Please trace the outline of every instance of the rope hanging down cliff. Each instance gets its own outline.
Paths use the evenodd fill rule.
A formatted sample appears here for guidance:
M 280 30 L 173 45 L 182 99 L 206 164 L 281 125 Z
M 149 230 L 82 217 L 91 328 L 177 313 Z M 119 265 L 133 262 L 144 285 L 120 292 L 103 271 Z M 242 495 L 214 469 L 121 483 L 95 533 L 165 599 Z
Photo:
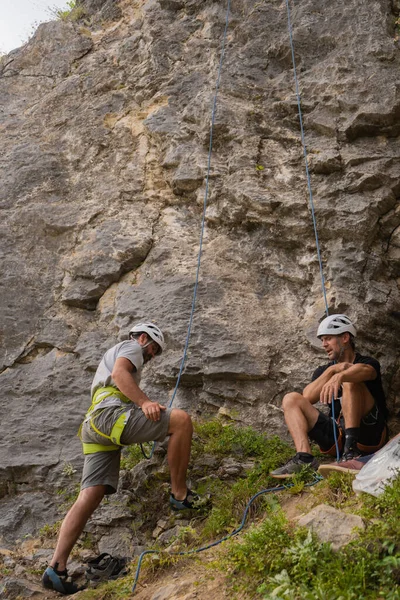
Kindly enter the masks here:
M 202 247 L 205 224 L 205 218 L 208 196 L 209 178 L 211 163 L 213 128 L 215 120 L 217 98 L 224 55 L 226 38 L 229 21 L 230 0 L 228 0 L 224 34 L 213 105 L 210 132 L 207 172 L 200 240 L 195 284 L 194 288 L 191 312 L 184 351 L 177 380 L 169 406 L 171 406 L 176 394 L 186 360 L 195 307 L 201 260 Z M 327 317 L 329 314 L 322 261 L 318 236 L 311 183 L 308 164 L 307 151 L 305 141 L 299 89 L 297 75 L 290 12 L 289 0 L 286 1 L 289 34 L 294 74 L 302 143 L 304 156 L 311 211 L 317 250 L 322 287 Z M 261 490 L 249 500 L 246 506 L 240 526 L 229 534 L 218 540 L 200 548 L 184 552 L 173 553 L 173 555 L 180 556 L 199 553 L 217 545 L 238 534 L 244 527 L 250 507 L 255 500 L 261 495 L 286 489 L 293 485 L 291 484 Z M 132 595 L 137 585 L 143 560 L 146 555 L 157 553 L 154 549 L 142 552 L 139 558 L 132 589 Z M 334 420 L 333 425 L 337 457 L 339 457 Z M 314 486 L 321 478 L 316 476 L 313 481 L 305 485 Z M 146 458 L 151 458 L 154 452 L 155 444 L 154 442 L 150 456 L 146 456 L 142 447 L 142 451 Z
M 301 100 L 297 75 L 295 56 L 293 37 L 292 31 L 291 16 L 289 0 L 286 0 L 287 16 L 289 36 L 294 76 L 297 103 L 303 151 L 308 190 L 309 192 L 309 200 L 312 217 L 319 266 L 322 289 L 325 307 L 326 316 L 329 316 L 329 312 L 323 268 L 316 220 L 310 176 L 309 170 L 307 150 L 305 140 L 304 130 L 301 106 Z M 337 437 L 335 422 L 334 399 L 332 397 L 332 422 L 336 453 L 336 458 L 339 462 L 339 447 Z
M 227 5 L 224 32 L 221 47 L 221 51 L 214 96 L 213 100 L 209 139 L 209 144 L 207 165 L 205 189 L 203 204 L 203 208 L 197 265 L 195 281 L 190 315 L 183 355 L 181 361 L 176 384 L 170 401 L 168 407 L 172 407 L 180 382 L 181 378 L 186 361 L 194 315 L 198 288 L 202 251 L 205 226 L 205 221 L 208 198 L 209 190 L 209 181 L 210 177 L 214 127 L 215 121 L 218 94 L 226 44 L 227 32 L 229 24 L 230 4 L 230 0 L 228 0 Z M 147 456 L 142 445 L 141 446 L 142 452 L 145 458 L 149 459 L 153 456 L 156 444 L 154 442 L 149 456 Z
M 226 13 L 225 24 L 221 48 L 221 52 L 213 102 L 210 129 L 205 191 L 204 196 L 200 238 L 195 281 L 190 315 L 183 355 L 181 361 L 176 383 L 171 399 L 168 406 L 171 407 L 175 398 L 186 362 L 195 309 L 199 278 L 205 225 L 205 220 L 209 190 L 209 180 L 210 176 L 214 126 L 216 113 L 218 92 L 219 91 L 222 68 L 225 52 L 227 33 L 229 24 L 230 0 L 228 0 Z M 305 139 L 301 105 L 301 100 L 297 75 L 292 28 L 289 0 L 286 0 L 287 16 L 289 36 L 293 68 L 302 144 L 309 197 L 309 201 L 313 224 L 321 282 L 326 314 L 328 317 L 329 313 L 325 282 L 315 212 Z M 157 443 L 153 443 L 151 451 L 149 455 L 146 454 L 143 445 L 141 445 L 142 453 L 146 459 L 152 458 Z M 336 438 L 336 430 L 333 424 L 337 458 L 339 459 L 338 445 Z

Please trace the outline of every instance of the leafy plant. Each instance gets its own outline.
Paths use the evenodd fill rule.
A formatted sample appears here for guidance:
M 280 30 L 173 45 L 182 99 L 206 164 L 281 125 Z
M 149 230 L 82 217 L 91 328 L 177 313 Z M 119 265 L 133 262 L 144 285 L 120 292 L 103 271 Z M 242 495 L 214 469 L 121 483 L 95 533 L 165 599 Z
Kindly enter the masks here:
M 52 16 L 60 20 L 66 21 L 67 20 L 73 21 L 77 21 L 83 17 L 86 13 L 84 7 L 79 4 L 79 0 L 66 0 L 66 7 L 64 10 L 56 7 L 49 8 L 49 12 L 53 15 Z
M 77 471 L 71 463 L 65 463 L 64 467 L 62 471 L 63 475 L 65 475 L 68 477 L 72 477 Z
M 131 469 L 144 459 L 140 446 L 138 444 L 134 444 L 124 448 L 121 458 L 121 468 L 125 470 L 129 470 Z
M 39 536 L 43 538 L 52 538 L 57 537 L 58 534 L 61 526 L 62 521 L 61 520 L 56 522 L 51 525 L 45 524 L 39 531 Z

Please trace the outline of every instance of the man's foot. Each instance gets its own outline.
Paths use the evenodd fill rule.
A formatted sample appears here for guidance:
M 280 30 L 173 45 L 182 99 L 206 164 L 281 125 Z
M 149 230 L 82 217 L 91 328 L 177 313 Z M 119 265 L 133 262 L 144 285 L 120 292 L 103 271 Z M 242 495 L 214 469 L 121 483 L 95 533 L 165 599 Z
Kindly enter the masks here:
M 170 506 L 174 511 L 178 511 L 188 509 L 195 510 L 199 510 L 205 507 L 210 504 L 210 497 L 201 497 L 197 494 L 188 489 L 186 497 L 182 501 L 175 498 L 174 494 L 171 493 L 170 498 Z
M 313 470 L 317 470 L 319 465 L 318 461 L 314 457 L 311 461 L 307 462 L 302 459 L 302 453 L 298 453 L 286 462 L 282 467 L 278 468 L 271 472 L 270 471 L 270 476 L 280 479 L 292 477 L 297 473 L 298 473 L 305 467 L 309 467 Z
M 76 593 L 84 588 L 76 586 L 68 576 L 67 570 L 61 571 L 57 570 L 58 562 L 54 567 L 49 566 L 45 571 L 42 578 L 42 583 L 45 588 L 53 590 L 58 592 L 64 595 L 68 595 Z
M 336 472 L 349 473 L 355 475 L 361 470 L 365 463 L 355 459 L 350 460 L 325 464 L 320 465 L 318 472 L 320 474 L 325 478 L 332 472 Z

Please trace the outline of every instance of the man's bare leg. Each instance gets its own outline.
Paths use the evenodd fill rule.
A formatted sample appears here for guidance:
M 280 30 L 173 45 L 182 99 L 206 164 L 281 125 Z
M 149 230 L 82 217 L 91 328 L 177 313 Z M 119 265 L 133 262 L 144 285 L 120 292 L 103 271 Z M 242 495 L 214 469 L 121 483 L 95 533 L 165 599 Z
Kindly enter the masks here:
M 308 400 L 298 393 L 292 392 L 283 397 L 282 406 L 286 423 L 296 448 L 297 452 L 303 452 L 311 454 L 311 448 L 307 433 L 314 427 L 318 419 L 319 412 Z
M 364 383 L 348 383 L 342 383 L 343 394 L 342 397 L 342 411 L 346 428 L 360 427 L 361 419 L 373 409 L 374 405 L 374 400 L 367 387 Z
M 84 528 L 88 519 L 100 503 L 106 492 L 106 486 L 100 485 L 87 488 L 81 491 L 76 501 L 67 514 L 62 524 L 59 534 L 56 549 L 50 564 L 53 568 L 58 563 L 57 569 L 62 572 L 66 567 L 67 560 L 72 549 L 78 539 Z
M 343 460 L 358 456 L 360 453 L 358 449 L 357 443 L 359 439 L 360 426 L 362 417 L 372 410 L 374 406 L 374 400 L 367 387 L 364 383 L 354 383 L 346 382 L 342 384 L 343 393 L 342 398 L 342 409 L 345 425 L 345 443 L 343 451 Z
M 168 462 L 170 470 L 171 480 L 171 489 L 174 496 L 177 500 L 181 500 L 185 499 L 187 492 L 186 476 L 190 455 L 192 435 L 193 435 L 193 428 L 190 416 L 185 412 L 179 409 L 173 409 L 171 413 L 168 433 L 170 437 L 168 445 Z

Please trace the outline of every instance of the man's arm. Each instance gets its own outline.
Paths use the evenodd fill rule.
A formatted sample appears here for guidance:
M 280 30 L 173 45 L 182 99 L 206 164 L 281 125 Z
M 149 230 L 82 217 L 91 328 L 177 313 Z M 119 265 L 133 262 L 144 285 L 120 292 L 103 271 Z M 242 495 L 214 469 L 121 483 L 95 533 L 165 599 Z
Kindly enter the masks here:
M 139 388 L 132 375 L 135 370 L 134 366 L 128 358 L 121 357 L 116 360 L 112 373 L 112 378 L 120 391 L 135 404 L 140 407 L 147 418 L 153 421 L 158 421 L 160 418 L 160 410 L 164 410 L 167 408 L 157 403 L 151 401 L 143 391 Z
M 339 367 L 338 372 L 332 374 L 328 381 L 323 386 L 320 392 L 320 401 L 325 404 L 331 403 L 332 398 L 336 399 L 340 388 L 342 384 L 347 382 L 352 383 L 361 383 L 367 381 L 376 379 L 377 373 L 375 369 L 371 365 L 359 363 L 355 364 L 347 363 L 339 363 L 334 367 Z
M 313 404 L 319 401 L 322 389 L 331 378 L 341 370 L 340 367 L 343 368 L 343 365 L 347 365 L 347 369 L 352 363 L 338 363 L 330 366 L 323 371 L 322 374 L 305 387 L 302 395 Z

